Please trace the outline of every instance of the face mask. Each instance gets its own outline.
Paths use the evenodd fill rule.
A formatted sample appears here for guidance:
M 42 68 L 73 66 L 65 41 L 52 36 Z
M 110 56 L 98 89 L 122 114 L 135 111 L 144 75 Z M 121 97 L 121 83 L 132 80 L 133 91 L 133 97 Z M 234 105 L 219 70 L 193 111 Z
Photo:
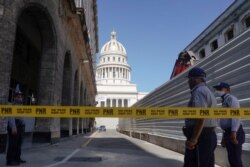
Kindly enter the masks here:
M 215 91 L 214 94 L 216 97 L 221 97 L 226 93 L 223 91 Z

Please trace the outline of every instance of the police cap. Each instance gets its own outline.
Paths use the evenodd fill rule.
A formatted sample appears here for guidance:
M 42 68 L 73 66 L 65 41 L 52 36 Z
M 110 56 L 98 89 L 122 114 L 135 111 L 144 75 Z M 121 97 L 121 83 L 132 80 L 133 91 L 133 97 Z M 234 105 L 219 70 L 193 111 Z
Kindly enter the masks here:
M 206 74 L 204 70 L 198 67 L 193 67 L 195 68 L 192 68 L 189 72 L 187 77 L 189 78 L 190 77 L 198 77 L 205 78 L 206 76 Z
M 229 89 L 230 87 L 231 86 L 227 83 L 223 82 L 221 82 L 217 83 L 217 84 L 213 86 L 213 88 L 218 89 L 224 88 Z

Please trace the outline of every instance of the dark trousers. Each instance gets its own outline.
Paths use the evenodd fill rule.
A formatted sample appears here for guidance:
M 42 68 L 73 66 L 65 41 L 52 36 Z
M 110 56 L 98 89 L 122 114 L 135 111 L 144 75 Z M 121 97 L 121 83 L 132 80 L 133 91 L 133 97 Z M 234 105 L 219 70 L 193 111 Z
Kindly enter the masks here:
M 6 158 L 7 162 L 11 162 L 15 161 L 19 162 L 20 161 L 21 153 L 21 148 L 23 137 L 24 130 L 24 126 L 17 126 L 17 134 L 15 135 L 12 134 L 11 128 L 8 128 L 8 145 L 7 154 Z
M 225 130 L 225 133 L 224 131 L 223 136 L 225 143 L 228 155 L 228 159 L 231 167 L 243 167 L 241 156 L 242 154 L 242 145 L 245 141 L 245 133 L 242 127 L 243 126 L 240 126 L 237 132 L 237 139 L 239 143 L 238 144 L 234 144 L 230 141 L 231 129 Z
M 203 128 L 203 129 L 199 138 L 198 143 L 194 150 L 190 150 L 186 148 L 185 151 L 184 162 L 184 166 L 182 167 L 214 167 L 215 161 L 214 155 L 214 151 L 217 145 L 217 137 L 215 132 L 213 128 Z M 193 133 L 193 128 L 187 128 L 184 130 L 184 134 L 187 138 L 188 141 L 191 137 Z

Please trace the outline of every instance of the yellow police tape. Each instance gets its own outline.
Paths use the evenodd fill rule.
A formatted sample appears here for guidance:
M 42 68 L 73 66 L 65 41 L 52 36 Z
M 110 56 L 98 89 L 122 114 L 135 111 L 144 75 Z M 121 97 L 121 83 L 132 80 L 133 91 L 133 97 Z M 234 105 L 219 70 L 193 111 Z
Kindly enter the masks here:
M 125 108 L 113 107 L 112 108 L 106 107 L 96 107 L 74 106 L 28 106 L 6 105 L 0 105 L 0 117 L 65 117 L 63 118 L 70 117 L 88 118 L 93 117 L 102 117 L 137 118 L 165 118 L 169 119 L 176 118 L 250 118 L 250 108 L 190 108 L 160 107 L 129 107 Z

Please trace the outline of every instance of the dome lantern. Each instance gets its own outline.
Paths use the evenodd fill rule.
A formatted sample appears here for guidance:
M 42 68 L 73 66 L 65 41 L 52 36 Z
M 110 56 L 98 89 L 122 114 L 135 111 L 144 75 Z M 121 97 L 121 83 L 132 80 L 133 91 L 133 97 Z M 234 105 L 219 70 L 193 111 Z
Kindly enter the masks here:
M 111 40 L 109 41 L 105 44 L 104 45 L 101 50 L 101 55 L 105 55 L 113 53 L 113 54 L 117 54 L 121 55 L 126 56 L 126 50 L 123 45 L 119 42 L 118 42 L 116 38 L 117 38 L 116 32 L 114 31 L 112 31 L 111 34 Z
M 116 40 L 116 33 L 117 32 L 113 31 L 111 33 L 111 40 L 114 39 L 112 40 Z

